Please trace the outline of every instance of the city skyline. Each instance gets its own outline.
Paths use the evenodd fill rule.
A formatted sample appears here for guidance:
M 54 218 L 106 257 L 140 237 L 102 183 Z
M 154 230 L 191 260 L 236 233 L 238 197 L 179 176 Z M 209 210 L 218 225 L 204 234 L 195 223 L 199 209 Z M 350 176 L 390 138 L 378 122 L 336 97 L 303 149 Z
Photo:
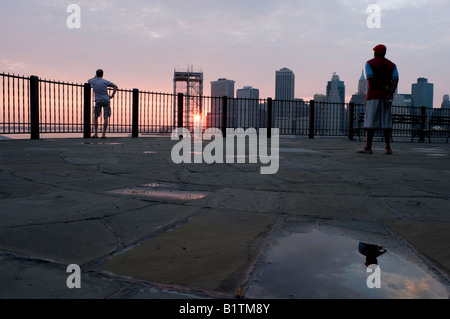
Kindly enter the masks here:
M 450 7 L 449 0 L 333 1 L 311 1 L 285 0 L 276 2 L 265 0 L 240 2 L 233 0 L 223 3 L 215 1 L 130 1 L 125 3 L 117 1 L 77 1 L 80 25 L 70 24 L 76 11 L 64 2 L 46 1 L 21 1 L 3 0 L 0 5 L 2 41 L 2 52 L 0 56 L 0 71 L 24 75 L 36 75 L 42 78 L 81 83 L 92 77 L 97 68 L 104 68 L 106 77 L 122 88 L 134 88 L 158 92 L 173 92 L 173 69 L 186 69 L 190 66 L 203 70 L 205 84 L 223 77 L 234 80 L 238 89 L 249 86 L 259 89 L 261 98 L 275 97 L 275 72 L 285 67 L 295 73 L 295 98 L 310 100 L 317 94 L 326 94 L 326 86 L 335 72 L 346 85 L 345 98 L 347 103 L 358 90 L 358 79 L 366 61 L 373 57 L 372 47 L 382 42 L 388 46 L 387 58 L 396 63 L 400 72 L 399 94 L 411 94 L 411 86 L 420 78 L 427 78 L 434 86 L 434 107 L 440 107 L 444 95 L 450 94 L 450 60 L 446 57 L 450 51 L 449 28 L 446 13 Z M 368 23 L 371 13 L 366 10 L 374 3 L 380 8 L 380 26 L 374 27 Z

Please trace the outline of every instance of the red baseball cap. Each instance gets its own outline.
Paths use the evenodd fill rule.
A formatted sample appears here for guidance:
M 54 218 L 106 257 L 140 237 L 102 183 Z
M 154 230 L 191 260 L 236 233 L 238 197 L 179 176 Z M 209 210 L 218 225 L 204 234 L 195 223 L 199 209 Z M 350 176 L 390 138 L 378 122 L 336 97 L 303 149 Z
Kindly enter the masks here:
M 387 51 L 387 49 L 385 45 L 380 44 L 378 45 L 373 49 L 375 53 L 385 55 Z

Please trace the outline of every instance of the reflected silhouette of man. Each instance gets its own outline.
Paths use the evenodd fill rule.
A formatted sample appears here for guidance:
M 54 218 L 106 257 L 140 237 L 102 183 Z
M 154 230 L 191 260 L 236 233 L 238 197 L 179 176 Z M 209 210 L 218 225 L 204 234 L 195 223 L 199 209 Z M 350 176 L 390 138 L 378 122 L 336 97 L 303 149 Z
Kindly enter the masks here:
M 96 77 L 87 81 L 92 86 L 95 96 L 94 118 L 94 122 L 95 134 L 91 137 L 98 138 L 98 119 L 101 115 L 103 109 L 103 115 L 104 119 L 103 130 L 102 138 L 106 138 L 106 133 L 111 115 L 110 99 L 114 98 L 114 96 L 118 88 L 115 84 L 107 80 L 103 79 L 104 72 L 100 68 L 96 72 Z M 111 97 L 108 93 L 108 87 L 114 88 Z
M 358 247 L 358 251 L 363 255 L 366 256 L 366 260 L 365 264 L 367 268 L 371 265 L 378 265 L 378 261 L 377 258 L 387 252 L 387 250 L 380 246 L 371 244 L 363 243 L 365 242 L 360 242 Z
M 380 44 L 373 49 L 374 53 L 374 58 L 366 62 L 365 66 L 368 83 L 368 89 L 365 114 L 364 128 L 366 131 L 366 145 L 362 150 L 358 150 L 357 153 L 364 154 L 373 154 L 372 148 L 372 144 L 375 133 L 375 131 L 379 129 L 383 130 L 386 143 L 385 154 L 392 154 L 391 145 L 392 119 L 391 109 L 393 97 L 398 85 L 399 79 L 399 74 L 396 65 L 385 57 L 387 50 L 386 46 Z

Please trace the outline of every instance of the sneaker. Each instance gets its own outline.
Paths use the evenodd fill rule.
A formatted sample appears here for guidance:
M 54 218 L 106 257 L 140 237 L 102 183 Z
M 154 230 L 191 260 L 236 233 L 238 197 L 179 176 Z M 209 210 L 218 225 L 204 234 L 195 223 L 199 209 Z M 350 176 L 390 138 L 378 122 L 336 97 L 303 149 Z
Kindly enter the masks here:
M 362 154 L 373 154 L 373 151 L 371 150 L 369 150 L 365 148 L 362 149 L 357 151 L 357 153 Z
M 388 155 L 392 155 L 393 153 L 394 152 L 390 149 L 385 149 L 385 154 Z

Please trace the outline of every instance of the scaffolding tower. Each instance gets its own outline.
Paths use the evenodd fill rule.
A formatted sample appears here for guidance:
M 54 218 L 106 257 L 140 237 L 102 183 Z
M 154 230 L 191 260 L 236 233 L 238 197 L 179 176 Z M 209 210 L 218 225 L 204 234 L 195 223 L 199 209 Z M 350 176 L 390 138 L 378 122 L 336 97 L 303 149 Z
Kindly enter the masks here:
M 203 71 L 194 71 L 193 66 L 188 66 L 187 71 L 174 70 L 174 95 L 176 96 L 181 92 L 184 96 L 184 121 L 183 125 L 185 128 L 192 129 L 199 121 L 203 121 Z M 174 127 L 176 127 L 177 111 L 178 113 L 176 99 L 174 99 L 173 118 Z

